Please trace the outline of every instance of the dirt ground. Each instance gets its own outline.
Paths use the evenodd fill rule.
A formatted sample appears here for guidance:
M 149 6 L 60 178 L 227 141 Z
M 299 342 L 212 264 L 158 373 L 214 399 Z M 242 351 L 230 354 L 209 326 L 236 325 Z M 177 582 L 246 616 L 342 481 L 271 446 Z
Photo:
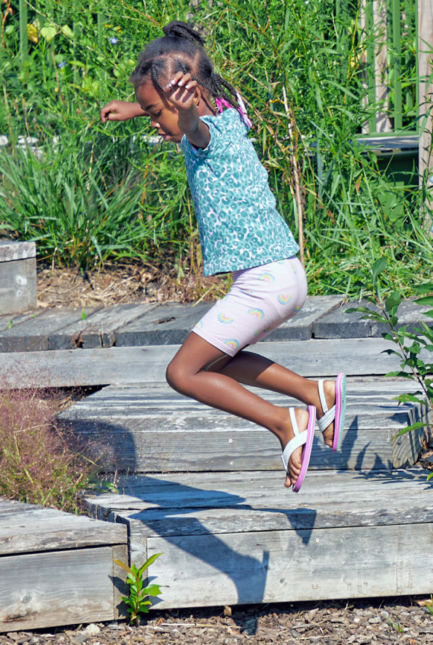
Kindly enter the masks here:
M 304 603 L 226 608 L 184 610 L 154 613 L 138 627 L 129 626 L 126 622 L 120 622 L 31 632 L 16 632 L 0 635 L 0 645 L 118 645 L 180 645 L 238 645 L 245 642 L 251 645 L 301 645 L 306 644 L 331 645 L 366 645 L 372 643 L 382 643 L 415 645 L 433 642 L 433 616 L 427 611 L 425 600 L 401 598 L 397 600 L 387 599 L 323 603 Z
M 225 294 L 228 282 L 226 277 L 213 277 L 205 278 L 200 274 L 177 272 L 172 269 L 165 271 L 161 268 L 136 264 L 114 265 L 107 263 L 103 268 L 89 272 L 70 269 L 61 269 L 39 265 L 37 275 L 37 293 L 38 307 L 79 307 L 124 304 L 136 302 L 178 302 L 182 303 L 213 300 Z

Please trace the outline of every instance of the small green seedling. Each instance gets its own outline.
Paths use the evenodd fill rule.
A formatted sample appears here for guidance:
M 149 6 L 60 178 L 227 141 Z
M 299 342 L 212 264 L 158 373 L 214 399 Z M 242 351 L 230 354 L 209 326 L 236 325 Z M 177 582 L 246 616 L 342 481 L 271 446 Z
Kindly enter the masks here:
M 86 320 L 87 319 L 87 315 L 84 308 L 82 309 L 81 318 L 82 320 Z
M 395 623 L 390 619 L 388 619 L 388 621 L 393 628 L 399 633 L 403 633 L 404 632 L 404 628 L 399 622 Z
M 129 567 L 117 559 L 113 561 L 127 572 L 127 582 L 130 586 L 130 593 L 129 597 L 123 596 L 121 597 L 128 607 L 127 611 L 130 615 L 131 621 L 138 625 L 140 613 L 148 613 L 152 602 L 144 599 L 151 597 L 157 597 L 161 593 L 159 585 L 150 585 L 143 588 L 143 572 L 163 553 L 158 553 L 151 556 L 139 569 L 133 564 Z

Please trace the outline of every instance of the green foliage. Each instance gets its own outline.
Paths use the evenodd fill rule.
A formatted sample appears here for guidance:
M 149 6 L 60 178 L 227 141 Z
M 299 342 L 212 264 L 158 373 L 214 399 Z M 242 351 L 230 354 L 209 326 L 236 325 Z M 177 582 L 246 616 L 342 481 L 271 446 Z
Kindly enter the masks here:
M 415 381 L 420 389 L 412 393 L 400 395 L 395 399 L 401 403 L 411 402 L 419 404 L 429 412 L 433 412 L 433 356 L 429 363 L 420 358 L 421 352 L 433 354 L 433 325 L 428 325 L 423 322 L 412 331 L 407 330 L 407 325 L 399 325 L 398 309 L 403 297 L 399 291 L 394 291 L 385 299 L 382 294 L 380 277 L 387 268 L 387 263 L 380 259 L 374 263 L 371 269 L 372 291 L 374 291 L 374 302 L 377 308 L 374 310 L 367 307 L 348 308 L 347 313 L 362 313 L 361 319 L 373 320 L 388 327 L 388 331 L 382 334 L 383 338 L 396 344 L 397 349 L 386 349 L 384 353 L 397 355 L 400 360 L 400 370 L 388 373 L 386 377 L 396 377 L 409 379 Z M 410 425 L 400 431 L 396 437 L 411 431 L 428 427 L 428 417 L 424 420 Z M 433 293 L 433 283 L 425 283 L 415 287 L 415 291 L 421 294 Z M 433 296 L 423 296 L 414 301 L 421 305 L 433 305 Z M 433 309 L 422 314 L 433 319 Z M 433 477 L 433 472 L 428 478 Z
M 87 267 L 110 258 L 129 258 L 154 262 L 164 248 L 174 249 L 181 265 L 195 243 L 197 230 L 182 160 L 173 144 L 161 144 L 152 149 L 142 138 L 151 134 L 147 119 L 101 125 L 98 119 L 99 108 L 113 98 L 134 100 L 128 78 L 144 45 L 161 34 L 161 26 L 173 19 L 184 19 L 192 9 L 189 0 L 137 0 L 109 3 L 102 0 L 42 1 L 28 7 L 29 54 L 24 62 L 19 52 L 18 15 L 7 15 L 4 33 L 5 46 L 0 52 L 0 74 L 5 91 L 0 111 L 0 131 L 8 134 L 12 144 L 0 161 L 5 190 L 1 190 L 0 233 L 38 241 L 41 257 L 63 264 Z M 370 293 L 370 266 L 381 257 L 389 266 L 381 284 L 387 294 L 398 288 L 404 296 L 412 291 L 413 281 L 425 282 L 433 267 L 433 251 L 427 231 L 416 169 L 408 170 L 399 183 L 379 169 L 378 159 L 355 142 L 357 136 L 378 106 L 365 106 L 362 59 L 378 34 L 367 34 L 360 29 L 359 2 L 336 3 L 347 8 L 336 13 L 335 3 L 324 0 L 203 0 L 195 10 L 194 21 L 205 26 L 208 36 L 208 49 L 219 71 L 242 91 L 254 122 L 254 145 L 269 174 L 279 210 L 297 236 L 299 207 L 303 207 L 306 242 L 306 269 L 312 294 L 335 293 L 353 297 Z M 415 129 L 414 0 L 403 0 L 406 19 L 402 65 L 404 126 Z M 17 148 L 19 134 L 41 138 L 45 155 L 38 161 Z M 294 164 L 299 168 L 301 204 L 297 203 L 294 179 Z M 61 138 L 54 153 L 52 137 Z
M 143 575 L 146 570 L 162 553 L 157 553 L 152 556 L 138 569 L 134 563 L 130 568 L 119 560 L 114 560 L 115 563 L 127 572 L 127 582 L 130 586 L 130 593 L 129 597 L 123 596 L 122 599 L 128 606 L 127 610 L 130 615 L 131 621 L 139 624 L 140 613 L 149 613 L 149 607 L 153 603 L 147 598 L 160 596 L 161 592 L 160 587 L 154 584 L 143 587 Z

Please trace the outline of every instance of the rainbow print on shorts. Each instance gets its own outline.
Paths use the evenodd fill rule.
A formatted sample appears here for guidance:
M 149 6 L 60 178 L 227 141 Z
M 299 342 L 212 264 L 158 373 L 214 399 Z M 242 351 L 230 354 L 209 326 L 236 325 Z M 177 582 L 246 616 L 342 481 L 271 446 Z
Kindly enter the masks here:
M 197 328 L 198 330 L 203 328 L 203 320 L 200 320 L 195 326 L 196 330 Z
M 263 310 L 256 308 L 252 308 L 248 310 L 248 314 L 253 316 L 259 319 L 261 319 L 263 318 L 265 314 L 264 314 Z
M 289 294 L 287 295 L 283 294 L 279 294 L 278 297 L 278 302 L 283 305 L 287 305 L 290 301 L 291 299 L 291 295 Z
M 218 315 L 218 319 L 221 323 L 228 324 L 232 323 L 234 319 L 223 313 L 219 313 Z
M 298 311 L 302 308 L 303 305 L 296 305 L 295 308 L 296 313 Z
M 268 272 L 264 272 L 258 276 L 258 280 L 270 283 L 271 282 L 275 281 L 275 276 L 272 274 Z
M 229 347 L 235 350 L 238 349 L 240 344 L 238 340 L 234 339 L 227 339 L 224 344 L 228 347 Z

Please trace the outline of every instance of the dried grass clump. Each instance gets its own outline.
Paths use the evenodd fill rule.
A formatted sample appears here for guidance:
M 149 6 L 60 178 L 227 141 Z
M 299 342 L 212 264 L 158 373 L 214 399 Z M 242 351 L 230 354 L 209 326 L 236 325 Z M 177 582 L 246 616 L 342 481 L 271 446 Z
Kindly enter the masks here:
M 91 459 L 87 456 L 88 448 L 81 446 L 73 433 L 69 433 L 61 429 L 56 421 L 56 414 L 59 410 L 60 400 L 36 390 L 0 390 L 0 496 L 23 502 L 41 504 L 45 506 L 76 513 L 84 511 L 82 492 L 92 486 L 101 467 L 97 461 Z

